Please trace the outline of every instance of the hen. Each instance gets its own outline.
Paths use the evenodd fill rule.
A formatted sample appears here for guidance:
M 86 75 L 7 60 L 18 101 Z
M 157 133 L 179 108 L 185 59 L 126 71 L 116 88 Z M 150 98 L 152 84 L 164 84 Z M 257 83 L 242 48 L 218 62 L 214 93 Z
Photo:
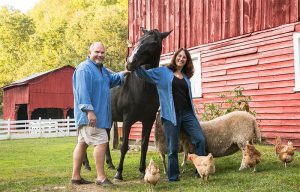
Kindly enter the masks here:
M 282 141 L 280 137 L 278 137 L 280 136 L 276 137 L 275 144 L 275 151 L 278 156 L 280 152 L 284 147 L 284 145 L 282 145 Z
M 199 156 L 195 154 L 188 154 L 188 160 L 191 160 L 195 166 L 201 178 L 205 181 L 207 181 L 209 177 L 209 175 L 215 173 L 215 170 L 214 159 L 211 153 L 210 153 L 206 156 Z
M 155 186 L 159 180 L 160 178 L 160 171 L 158 165 L 155 164 L 153 160 L 154 159 L 151 159 L 149 164 L 146 169 L 144 178 L 144 182 L 151 184 Z
M 254 168 L 253 171 L 254 173 L 256 170 L 256 166 L 261 160 L 261 154 L 253 145 L 248 142 L 247 142 L 245 146 L 242 151 L 243 155 L 243 157 L 241 165 L 239 169 L 240 170 L 242 170 L 246 168 Z
M 293 147 L 293 143 L 290 141 L 288 141 L 287 145 L 283 145 L 280 137 L 277 137 L 275 143 L 275 149 L 276 153 L 281 161 L 284 163 L 286 169 L 287 163 L 288 163 L 292 162 L 294 158 L 293 159 L 294 153 L 294 151 L 297 149 Z

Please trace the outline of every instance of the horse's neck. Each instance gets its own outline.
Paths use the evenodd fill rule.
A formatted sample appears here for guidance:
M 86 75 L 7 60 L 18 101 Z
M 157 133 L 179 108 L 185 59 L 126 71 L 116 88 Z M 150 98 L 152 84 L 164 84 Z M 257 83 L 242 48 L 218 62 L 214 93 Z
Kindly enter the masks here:
M 130 77 L 129 75 L 126 83 L 128 87 L 129 86 L 135 89 L 135 91 L 143 93 L 143 92 L 147 92 L 147 93 L 156 91 L 156 88 L 154 84 L 146 82 L 147 81 L 143 80 L 140 78 L 134 73 L 130 73 Z

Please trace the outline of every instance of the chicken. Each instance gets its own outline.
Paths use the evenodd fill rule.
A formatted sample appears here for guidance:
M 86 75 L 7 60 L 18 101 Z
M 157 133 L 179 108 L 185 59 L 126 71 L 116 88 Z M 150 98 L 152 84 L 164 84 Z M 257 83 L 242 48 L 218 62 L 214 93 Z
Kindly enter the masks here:
M 149 164 L 146 169 L 144 178 L 144 182 L 147 183 L 151 184 L 155 186 L 159 180 L 160 178 L 160 171 L 158 165 L 156 165 L 154 161 L 152 160 L 154 159 L 151 159 Z
M 282 145 L 282 141 L 280 137 L 276 137 L 275 144 L 275 151 L 278 156 L 280 152 L 284 147 L 284 145 Z
M 253 171 L 254 173 L 256 170 L 256 166 L 261 160 L 261 153 L 251 144 L 247 141 L 246 145 L 245 146 L 242 151 L 243 155 L 242 161 L 239 170 L 242 170 L 246 168 L 250 168 L 251 170 L 252 166 L 254 168 Z
M 209 177 L 209 175 L 215 173 L 215 170 L 214 159 L 211 153 L 210 153 L 206 156 L 199 156 L 195 154 L 188 154 L 188 160 L 191 160 L 195 166 L 201 178 L 205 181 L 207 181 Z
M 287 163 L 293 162 L 294 151 L 297 149 L 293 147 L 293 143 L 290 141 L 288 141 L 287 145 L 283 145 L 280 137 L 277 137 L 275 143 L 275 149 L 276 153 L 281 161 L 284 163 L 286 169 Z

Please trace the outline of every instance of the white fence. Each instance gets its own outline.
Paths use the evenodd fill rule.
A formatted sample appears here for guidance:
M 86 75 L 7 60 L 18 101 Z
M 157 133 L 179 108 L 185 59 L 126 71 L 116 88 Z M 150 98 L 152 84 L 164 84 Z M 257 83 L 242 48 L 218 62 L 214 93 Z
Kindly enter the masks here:
M 75 126 L 75 120 L 67 118 L 68 119 L 49 119 L 45 120 L 40 119 L 36 120 L 20 120 L 16 121 L 4 120 L 0 120 L 0 140 L 15 139 L 30 138 L 53 137 L 76 136 L 77 136 L 77 132 Z

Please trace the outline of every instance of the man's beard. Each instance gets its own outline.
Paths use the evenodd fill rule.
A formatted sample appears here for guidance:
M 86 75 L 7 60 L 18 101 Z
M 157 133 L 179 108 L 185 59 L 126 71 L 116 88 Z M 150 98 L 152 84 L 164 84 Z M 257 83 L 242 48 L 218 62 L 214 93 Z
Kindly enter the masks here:
M 100 64 L 103 63 L 103 59 L 96 59 L 95 62 L 98 66 Z

